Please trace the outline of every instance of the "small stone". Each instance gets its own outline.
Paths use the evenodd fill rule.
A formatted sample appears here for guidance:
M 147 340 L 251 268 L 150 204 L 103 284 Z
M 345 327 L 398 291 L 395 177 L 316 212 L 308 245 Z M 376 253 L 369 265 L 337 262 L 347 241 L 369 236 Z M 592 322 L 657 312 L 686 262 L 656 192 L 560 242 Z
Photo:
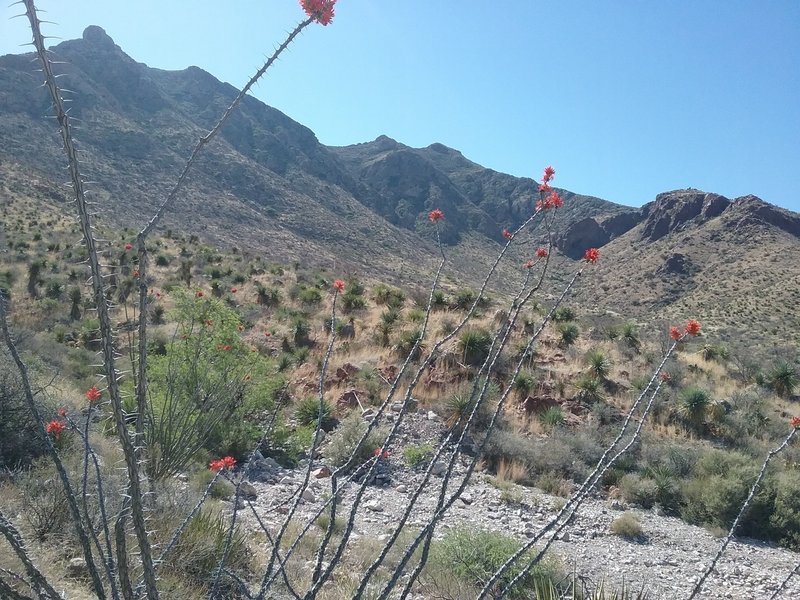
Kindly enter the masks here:
M 446 467 L 444 463 L 440 462 L 437 462 L 432 465 L 431 472 L 434 476 L 439 476 L 443 475 L 446 471 Z
M 79 578 L 87 576 L 88 572 L 87 568 L 87 564 L 84 558 L 78 557 L 71 559 L 67 565 L 67 576 L 74 578 Z
M 469 494 L 462 494 L 459 498 L 463 503 L 467 505 L 471 505 L 474 501 L 473 497 Z
M 427 414 L 427 419 L 430 421 L 435 421 L 439 419 L 439 418 L 438 414 L 433 411 L 428 411 Z
M 391 410 L 394 412 L 398 413 L 402 411 L 403 405 L 404 404 L 397 402 L 399 403 L 393 403 L 391 406 Z
M 408 489 L 406 485 L 402 484 L 399 485 L 395 487 L 395 489 L 397 492 L 402 493 L 406 493 Z
M 316 502 L 316 498 L 314 493 L 309 489 L 305 489 L 301 495 L 302 499 L 308 502 Z
M 382 504 L 376 500 L 365 503 L 365 508 L 373 512 L 381 512 L 384 510 Z
M 365 409 L 362 413 L 362 419 L 367 420 L 371 420 L 375 415 L 374 410 L 370 408 L 371 409 Z
M 254 486 L 250 482 L 244 481 L 239 485 L 239 492 L 242 497 L 249 500 L 254 500 L 259 496 Z
M 331 476 L 331 471 L 327 466 L 323 466 L 313 471 L 312 472 L 312 477 L 316 479 L 320 479 L 327 478 Z
M 560 536 L 561 541 L 568 542 L 570 541 L 570 536 L 569 532 L 565 532 L 561 534 L 561 538 Z

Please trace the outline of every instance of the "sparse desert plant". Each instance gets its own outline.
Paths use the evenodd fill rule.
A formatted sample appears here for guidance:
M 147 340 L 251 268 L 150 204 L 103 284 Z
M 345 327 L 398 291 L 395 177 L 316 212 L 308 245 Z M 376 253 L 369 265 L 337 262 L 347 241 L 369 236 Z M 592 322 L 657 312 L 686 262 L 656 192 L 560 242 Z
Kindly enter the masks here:
M 681 390 L 678 396 L 677 411 L 679 416 L 684 422 L 688 426 L 697 431 L 701 430 L 705 421 L 708 409 L 711 404 L 711 396 L 707 390 L 694 386 Z
M 323 399 L 322 404 L 316 396 L 307 396 L 298 403 L 295 413 L 296 420 L 302 425 L 309 425 L 316 424 L 320 418 L 324 429 L 330 424 L 333 413 L 333 407 L 329 401 Z
M 355 466 L 359 466 L 372 457 L 374 449 L 380 447 L 387 434 L 382 428 L 373 429 L 359 446 L 359 442 L 368 427 L 359 414 L 353 413 L 341 421 L 330 435 L 330 440 L 324 450 L 324 456 L 332 464 L 338 468 L 345 464 L 354 452 L 357 460 Z
M 405 447 L 403 451 L 403 456 L 406 463 L 413 468 L 425 464 L 432 455 L 435 449 L 432 445 L 428 444 L 413 445 L 413 444 Z
M 557 329 L 559 336 L 561 345 L 565 347 L 570 347 L 576 342 L 580 334 L 578 327 L 573 322 L 560 323 Z
M 564 420 L 564 415 L 560 406 L 553 406 L 548 408 L 539 415 L 539 420 L 546 429 L 551 430 L 563 424 Z
M 606 380 L 610 374 L 611 363 L 606 354 L 601 350 L 595 348 L 586 353 L 585 361 L 591 374 L 596 378 L 602 381 Z
M 461 335 L 459 341 L 459 349 L 462 355 L 462 359 L 465 364 L 471 366 L 478 366 L 482 364 L 488 356 L 492 342 L 492 338 L 489 332 L 484 329 L 476 328 L 465 330 Z
M 770 389 L 780 396 L 785 397 L 792 396 L 800 383 L 800 377 L 794 365 L 785 360 L 780 360 L 767 372 L 765 380 Z
M 616 518 L 612 523 L 610 529 L 613 534 L 628 539 L 636 539 L 642 536 L 642 528 L 639 518 L 633 513 L 627 512 Z

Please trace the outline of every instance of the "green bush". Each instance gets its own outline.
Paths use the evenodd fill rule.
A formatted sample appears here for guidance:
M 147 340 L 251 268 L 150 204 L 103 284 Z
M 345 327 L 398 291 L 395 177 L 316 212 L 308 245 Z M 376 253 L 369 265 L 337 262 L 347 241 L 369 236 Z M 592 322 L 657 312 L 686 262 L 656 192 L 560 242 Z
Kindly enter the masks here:
M 367 423 L 355 412 L 341 421 L 338 426 L 329 437 L 329 441 L 323 453 L 326 459 L 336 467 L 344 466 L 350 457 L 356 449 L 358 443 L 367 428 Z M 372 430 L 364 442 L 357 450 L 354 463 L 350 467 L 359 466 L 372 456 L 374 450 L 382 445 L 387 432 L 379 427 Z
M 405 447 L 403 451 L 403 456 L 406 463 L 413 468 L 425 464 L 432 455 L 434 451 L 434 447 L 429 444 L 424 444 L 420 445 L 410 445 Z
M 559 306 L 554 312 L 552 317 L 554 321 L 559 323 L 572 321 L 576 319 L 576 315 L 575 310 L 570 307 L 566 306 Z
M 198 584 L 209 584 L 216 569 L 228 536 L 229 524 L 222 514 L 208 508 L 203 508 L 191 520 L 166 560 L 166 566 L 170 569 L 180 572 Z M 238 527 L 235 527 L 225 567 L 233 572 L 249 573 L 251 556 L 247 543 L 247 534 Z M 224 588 L 233 586 L 229 583 Z M 231 596 L 223 593 L 226 598 Z
M 783 360 L 776 363 L 765 376 L 766 383 L 770 389 L 780 396 L 784 397 L 788 397 L 794 394 L 800 382 L 800 378 L 794 366 L 787 361 Z
M 331 423 L 333 412 L 333 407 L 329 401 L 323 399 L 321 409 L 319 398 L 312 396 L 308 396 L 299 402 L 295 412 L 295 417 L 300 424 L 306 426 L 316 426 L 321 416 L 322 427 L 324 428 Z
M 695 386 L 692 386 L 681 391 L 678 396 L 677 409 L 678 415 L 685 424 L 696 431 L 702 430 L 711 401 L 710 393 L 706 390 Z
M 21 380 L 16 367 L 5 354 L 0 354 L 0 470 L 23 468 L 29 466 L 34 458 L 42 454 L 45 450 L 44 444 L 39 436 L 25 398 Z M 36 402 L 40 411 L 45 412 L 45 408 L 37 397 Z
M 573 323 L 569 322 L 570 323 L 560 323 L 557 329 L 560 339 L 560 344 L 565 347 L 572 346 L 578 339 L 580 332 L 577 326 Z
M 433 544 L 430 557 L 431 569 L 442 569 L 477 589 L 519 549 L 521 545 L 515 538 L 499 532 L 470 528 L 456 528 L 448 531 L 442 539 Z M 536 586 L 559 580 L 562 575 L 556 563 L 547 557 L 517 582 L 506 597 L 514 599 L 530 598 L 529 591 Z M 532 556 L 532 552 L 523 556 L 500 578 L 490 596 L 493 597 L 521 572 L 522 567 Z
M 234 495 L 235 489 L 233 485 L 223 477 L 219 475 L 211 488 L 209 494 L 211 498 L 222 500 L 228 500 Z M 203 493 L 217 474 L 206 467 L 197 471 L 192 478 L 192 486 L 198 492 Z
M 462 354 L 462 359 L 465 364 L 471 366 L 480 366 L 487 359 L 492 343 L 492 336 L 488 331 L 478 328 L 468 329 L 462 332 L 459 341 L 459 349 Z
M 610 526 L 611 532 L 615 535 L 629 539 L 634 539 L 639 538 L 642 534 L 642 529 L 641 524 L 638 518 L 634 513 L 626 512 L 614 520 Z
M 564 415 L 560 406 L 553 406 L 548 408 L 539 415 L 539 420 L 542 425 L 549 430 L 550 430 L 564 423 Z

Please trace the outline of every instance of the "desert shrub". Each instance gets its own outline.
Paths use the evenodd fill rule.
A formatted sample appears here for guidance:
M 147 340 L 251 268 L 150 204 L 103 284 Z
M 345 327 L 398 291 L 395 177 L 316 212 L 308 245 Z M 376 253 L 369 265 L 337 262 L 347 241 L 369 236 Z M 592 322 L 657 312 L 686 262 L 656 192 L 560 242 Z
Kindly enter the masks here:
M 46 459 L 42 458 L 34 463 L 32 468 L 18 473 L 14 479 L 20 498 L 23 517 L 30 527 L 36 539 L 42 541 L 53 535 L 60 535 L 64 532 L 72 532 L 70 515 L 66 493 L 53 466 Z
M 750 486 L 756 477 L 757 468 L 750 458 L 740 452 L 713 449 L 705 452 L 699 459 L 690 479 L 682 484 L 683 503 L 681 509 L 681 516 L 690 523 L 699 524 L 711 524 L 728 529 L 748 494 Z
M 772 533 L 771 537 L 786 547 L 796 550 L 800 549 L 800 473 L 796 470 L 777 474 L 772 482 L 774 489 L 774 498 L 769 517 L 769 523 Z
M 450 308 L 457 310 L 468 310 L 474 304 L 476 296 L 475 292 L 470 289 L 466 288 L 457 291 L 450 304 Z
M 19 374 L 9 357 L 4 354 L 0 354 L 0 471 L 7 469 L 14 469 L 28 466 L 34 458 L 42 454 L 45 450 L 45 446 L 39 435 L 25 399 Z M 36 401 L 40 408 L 44 413 L 44 407 L 38 397 Z
M 800 383 L 800 378 L 794 365 L 784 360 L 780 360 L 765 374 L 765 381 L 768 387 L 778 395 L 784 397 L 792 396 Z
M 560 344 L 565 347 L 572 346 L 577 340 L 580 334 L 578 327 L 573 323 L 570 322 L 566 323 L 562 323 L 558 325 L 557 329 L 560 340 Z
M 234 494 L 235 490 L 234 485 L 220 475 L 216 479 L 211 487 L 209 494 L 211 498 L 215 499 L 224 500 L 230 499 Z M 192 476 L 191 483 L 195 491 L 203 493 L 217 474 L 209 469 L 204 468 L 199 470 Z
M 147 467 L 150 477 L 157 479 L 183 470 L 202 447 L 214 454 L 230 454 L 242 459 L 248 447 L 260 438 L 261 433 L 255 417 L 270 409 L 282 382 L 271 373 L 269 361 L 243 345 L 238 332 L 239 320 L 235 312 L 219 300 L 176 294 L 174 319 L 178 324 L 178 333 L 168 346 L 166 354 L 152 356 L 148 362 L 149 395 L 146 437 L 149 449 Z
M 532 392 L 536 383 L 536 375 L 531 371 L 526 369 L 521 371 L 518 375 L 514 383 L 514 390 L 519 398 L 525 398 Z
M 323 428 L 330 424 L 333 413 L 333 407 L 329 401 L 323 399 L 321 408 L 319 398 L 312 396 L 307 396 L 298 403 L 295 413 L 296 420 L 302 425 L 317 425 L 321 416 L 321 420 Z
M 409 445 L 404 448 L 403 455 L 405 462 L 412 468 L 425 464 L 433 454 L 434 450 L 433 446 L 429 444 L 422 444 L 420 445 Z
M 372 290 L 372 296 L 376 304 L 381 305 L 387 305 L 388 307 L 399 308 L 405 302 L 405 295 L 400 289 L 392 287 L 382 283 L 378 283 Z
M 418 345 L 415 351 L 414 347 L 418 340 L 421 340 L 422 334 L 421 329 L 414 329 L 402 332 L 399 338 L 393 348 L 396 354 L 403 358 L 408 356 L 414 351 L 411 360 L 418 360 L 424 347 L 422 342 Z
M 492 342 L 492 336 L 488 331 L 478 328 L 473 328 L 462 331 L 459 341 L 459 349 L 462 354 L 462 359 L 465 364 L 471 366 L 480 366 L 488 357 Z
M 595 348 L 586 353 L 585 361 L 589 369 L 590 374 L 594 377 L 602 381 L 606 380 L 610 373 L 611 364 L 606 354 L 601 350 Z
M 412 323 L 418 324 L 423 322 L 425 318 L 425 313 L 424 309 L 414 308 L 409 309 L 407 314 L 408 320 Z
M 576 319 L 576 313 L 574 309 L 570 307 L 566 306 L 559 306 L 554 312 L 552 317 L 554 321 L 559 323 L 572 321 Z
M 656 503 L 657 487 L 653 480 L 634 473 L 630 473 L 623 476 L 619 481 L 618 485 L 623 498 L 626 502 L 640 506 L 644 508 L 650 508 Z
M 278 306 L 281 301 L 281 296 L 279 290 L 274 288 L 267 288 L 260 284 L 256 284 L 256 299 L 258 304 L 263 306 L 272 307 Z
M 163 267 L 165 267 L 169 265 L 170 261 L 169 257 L 163 254 L 158 254 L 156 257 L 155 262 L 156 266 Z
M 356 449 L 358 443 L 368 426 L 366 422 L 355 412 L 342 420 L 330 436 L 330 440 L 323 452 L 325 458 L 335 466 L 340 467 L 344 465 Z M 370 458 L 376 448 L 380 447 L 386 436 L 386 431 L 381 428 L 374 428 L 358 449 L 353 466 L 358 466 Z
M 518 550 L 521 544 L 515 539 L 499 532 L 470 528 L 456 528 L 448 531 L 442 539 L 433 544 L 430 557 L 431 569 L 442 569 L 451 573 L 466 583 L 478 588 Z M 547 581 L 555 581 L 561 578 L 560 570 L 555 562 L 546 558 L 519 580 L 510 591 L 506 598 L 528 598 L 530 589 Z M 531 556 L 526 554 L 513 565 L 497 583 L 496 588 L 491 595 L 495 595 L 520 573 L 522 567 Z
M 615 535 L 629 539 L 639 538 L 642 534 L 642 529 L 641 524 L 638 518 L 634 513 L 626 512 L 614 520 L 610 526 L 611 532 Z
M 384 323 L 388 325 L 392 325 L 401 320 L 401 313 L 399 308 L 393 307 L 389 307 L 381 313 L 380 318 L 381 323 Z
M 366 301 L 364 297 L 348 289 L 340 298 L 341 305 L 343 312 L 351 312 L 364 309 L 366 306 Z
M 603 382 L 593 374 L 583 374 L 574 384 L 577 390 L 577 398 L 582 401 L 587 402 L 598 402 L 604 400 L 605 396 Z
M 639 352 L 641 347 L 641 340 L 640 340 L 637 326 L 632 322 L 629 321 L 624 323 L 620 331 L 620 338 L 624 345 L 635 352 Z
M 683 421 L 685 425 L 699 432 L 703 427 L 708 409 L 711 402 L 711 398 L 710 394 L 707 390 L 694 386 L 681 390 L 678 396 L 678 401 L 676 407 L 679 418 Z
M 229 524 L 221 513 L 204 506 L 190 522 L 166 560 L 166 565 L 169 569 L 177 571 L 197 584 L 204 585 L 210 583 L 222 553 L 228 534 Z M 247 543 L 247 534 L 237 526 L 232 536 L 226 566 L 230 571 L 247 573 L 250 568 L 250 553 Z M 226 591 L 233 593 L 234 589 L 233 582 L 224 583 L 223 577 L 223 597 L 232 597 Z
M 318 288 L 314 287 L 302 286 L 298 292 L 297 297 L 301 303 L 312 306 L 315 306 L 320 304 L 322 300 L 322 292 Z
M 539 415 L 539 421 L 546 429 L 551 430 L 564 423 L 564 415 L 560 406 L 553 406 L 548 408 Z
M 461 431 L 472 413 L 486 380 L 481 378 L 476 385 L 469 384 L 463 385 L 445 399 L 444 406 L 444 415 L 448 426 Z M 492 412 L 490 408 L 499 395 L 499 387 L 493 382 L 489 382 L 483 400 L 478 407 L 472 422 L 471 431 L 483 430 L 489 423 Z

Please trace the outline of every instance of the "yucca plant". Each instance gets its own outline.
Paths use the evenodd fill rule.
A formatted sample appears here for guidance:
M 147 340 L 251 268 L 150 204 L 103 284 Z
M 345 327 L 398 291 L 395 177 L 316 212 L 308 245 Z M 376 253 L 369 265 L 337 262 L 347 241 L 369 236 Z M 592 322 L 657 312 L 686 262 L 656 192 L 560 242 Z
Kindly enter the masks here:
M 461 335 L 459 342 L 459 349 L 462 354 L 462 359 L 465 364 L 471 366 L 478 366 L 482 364 L 488 356 L 492 341 L 491 335 L 485 329 L 467 329 Z
M 711 402 L 711 396 L 707 390 L 694 386 L 685 389 L 680 392 L 678 396 L 677 410 L 680 417 L 688 426 L 696 431 L 701 430 L 704 423 L 707 411 Z
M 558 327 L 558 331 L 560 339 L 560 344 L 565 347 L 570 347 L 576 342 L 579 336 L 580 332 L 578 328 L 575 324 L 570 322 L 571 323 L 561 323 Z
M 800 379 L 794 366 L 787 361 L 781 360 L 772 367 L 765 377 L 765 381 L 770 389 L 780 396 L 787 397 L 793 395 L 798 386 Z
M 587 354 L 585 360 L 591 374 L 596 378 L 602 381 L 604 381 L 609 377 L 611 364 L 606 354 L 599 349 L 592 349 Z

